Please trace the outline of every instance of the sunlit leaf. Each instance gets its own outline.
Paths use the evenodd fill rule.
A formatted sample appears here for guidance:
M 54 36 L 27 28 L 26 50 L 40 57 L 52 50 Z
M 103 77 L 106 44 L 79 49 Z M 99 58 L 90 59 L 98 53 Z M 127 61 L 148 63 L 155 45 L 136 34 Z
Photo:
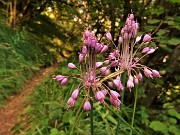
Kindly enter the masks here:
M 151 122 L 149 127 L 153 129 L 155 131 L 161 131 L 162 133 L 166 133 L 167 131 L 167 125 L 166 125 L 163 123 L 159 121 L 153 121 Z

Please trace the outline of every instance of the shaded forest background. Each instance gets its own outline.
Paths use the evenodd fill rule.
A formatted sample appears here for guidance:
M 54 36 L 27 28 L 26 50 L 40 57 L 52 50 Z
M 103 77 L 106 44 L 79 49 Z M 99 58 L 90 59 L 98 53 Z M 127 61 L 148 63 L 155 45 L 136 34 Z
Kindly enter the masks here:
M 142 85 L 139 89 L 137 119 L 136 125 L 138 130 L 143 134 L 153 134 L 173 134 L 178 135 L 180 132 L 179 128 L 180 120 L 180 72 L 180 16 L 180 4 L 179 0 L 93 0 L 50 0 L 0 0 L 0 77 L 0 98 L 1 103 L 11 95 L 16 93 L 22 88 L 25 81 L 29 79 L 42 68 L 64 61 L 73 56 L 73 61 L 81 47 L 82 43 L 81 37 L 84 30 L 88 27 L 95 31 L 95 34 L 100 37 L 110 30 L 115 43 L 117 41 L 120 29 L 124 24 L 127 16 L 130 12 L 134 13 L 136 19 L 140 25 L 139 34 L 151 33 L 153 38 L 152 46 L 157 46 L 158 50 L 143 61 L 146 65 L 161 72 L 162 78 L 158 79 L 148 79 L 144 78 Z M 48 117 L 50 114 L 47 110 L 42 113 L 47 116 L 42 118 L 45 120 L 43 124 L 39 122 L 38 127 L 42 128 L 44 123 L 47 128 L 43 128 L 42 133 L 50 133 L 60 131 L 67 134 L 68 130 L 63 127 L 72 126 L 73 123 L 69 121 L 68 115 L 74 118 L 71 113 L 64 115 L 58 116 Z M 133 105 L 133 94 L 126 94 L 125 103 L 126 109 L 123 111 L 128 114 L 124 116 L 126 120 L 132 111 L 127 109 Z M 66 118 L 63 125 L 58 126 L 54 126 L 55 121 L 57 122 L 60 117 Z M 108 120 L 113 124 L 117 124 L 111 113 Z M 77 134 L 88 127 L 81 127 L 81 129 L 76 129 Z M 18 131 L 24 128 L 18 125 L 14 128 Z M 56 72 L 64 72 L 62 65 L 60 71 Z M 44 85 L 50 86 L 47 81 Z M 53 101 L 57 100 L 58 97 L 54 97 Z M 63 108 L 60 113 L 63 114 Z M 38 130 L 35 127 L 34 132 Z M 126 134 L 126 128 L 123 133 Z

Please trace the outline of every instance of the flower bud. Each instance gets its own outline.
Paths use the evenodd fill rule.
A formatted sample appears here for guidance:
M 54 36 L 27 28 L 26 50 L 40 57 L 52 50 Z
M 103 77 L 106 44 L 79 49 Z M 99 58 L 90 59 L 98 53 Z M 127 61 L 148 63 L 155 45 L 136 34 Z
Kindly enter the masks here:
M 76 100 L 75 100 L 71 97 L 70 97 L 67 102 L 68 106 L 68 108 L 74 106 L 75 106 L 76 102 Z
M 131 20 L 134 20 L 134 15 L 131 13 L 129 16 L 130 21 Z
M 82 48 L 82 54 L 85 55 L 87 54 L 87 48 L 88 47 L 84 46 Z
M 67 84 L 68 80 L 66 77 L 61 80 L 61 85 L 63 85 Z
M 124 33 L 124 38 L 123 36 L 124 40 L 128 40 L 128 33 L 126 33 L 128 32 Z
M 139 82 L 139 81 L 136 77 L 134 80 L 135 85 L 136 84 L 140 83 Z
M 144 39 L 143 37 L 143 42 L 146 43 L 150 42 L 152 38 L 151 37 L 149 34 L 145 34 Z
M 62 81 L 65 77 L 66 76 L 61 75 L 57 75 L 54 79 L 58 81 Z
M 146 53 L 148 54 L 152 54 L 156 49 L 157 48 L 150 48 L 148 52 Z
M 82 62 L 84 59 L 84 55 L 80 53 L 79 56 L 79 62 Z
M 120 90 L 124 90 L 124 88 L 122 84 L 120 79 L 117 78 L 113 80 L 113 82 L 119 91 Z
M 105 97 L 107 93 L 107 91 L 106 90 L 101 90 L 101 91 L 104 95 Z
M 133 81 L 129 80 L 127 82 L 127 87 L 130 89 L 134 87 L 134 85 Z
M 104 73 L 107 69 L 107 67 L 101 67 L 100 70 L 101 73 Z
M 135 43 L 139 42 L 141 40 L 142 34 L 141 36 L 137 36 L 136 39 Z
M 72 94 L 71 96 L 75 101 L 78 97 L 79 93 L 79 89 L 75 89 Z
M 121 44 L 123 42 L 123 38 L 120 36 L 119 35 L 118 43 Z
M 153 76 L 156 77 L 160 78 L 161 77 L 160 73 L 156 70 L 152 70 Z
M 107 82 L 109 87 L 112 88 L 113 88 L 113 83 L 111 82 Z
M 102 49 L 101 48 L 101 53 L 103 53 L 107 51 L 108 47 L 107 45 L 104 45 Z
M 142 75 L 139 71 L 139 73 L 136 77 L 140 82 L 142 79 Z
M 107 34 L 106 32 L 106 37 L 110 40 L 112 40 L 112 37 L 110 32 L 108 32 Z
M 103 65 L 103 62 L 96 62 L 96 68 L 98 68 Z
M 109 64 L 109 60 L 106 60 L 102 63 L 106 64 Z
M 112 61 L 110 65 L 111 67 L 115 67 L 119 65 L 119 64 L 118 60 L 114 60 L 116 61 Z
M 68 63 L 68 67 L 73 69 L 74 68 L 78 68 L 72 63 Z
M 145 67 L 144 70 L 145 77 L 146 76 L 150 78 L 153 78 L 152 74 L 153 74 L 150 70 Z
M 147 53 L 150 49 L 150 47 L 145 47 L 142 51 L 141 53 Z
M 119 99 L 117 98 L 120 97 L 120 94 L 113 90 L 110 90 L 110 94 L 114 100 L 115 100 Z
M 89 101 L 86 101 L 83 106 L 83 108 L 86 112 L 87 111 L 91 110 L 91 105 Z
M 101 101 L 104 100 L 105 96 L 102 92 L 103 91 L 98 91 L 97 93 L 96 91 L 95 98 L 97 101 Z

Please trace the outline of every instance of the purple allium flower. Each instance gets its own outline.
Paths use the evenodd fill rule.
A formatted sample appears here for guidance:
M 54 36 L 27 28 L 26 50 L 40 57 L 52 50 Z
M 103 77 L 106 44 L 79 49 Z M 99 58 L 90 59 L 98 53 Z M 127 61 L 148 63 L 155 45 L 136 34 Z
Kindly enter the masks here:
M 73 69 L 74 68 L 78 68 L 72 63 L 68 63 L 68 67 Z
M 79 56 L 79 62 L 82 62 L 84 59 L 84 55 L 80 53 Z
M 61 85 L 63 85 L 67 84 L 68 80 L 66 77 L 61 80 Z
M 109 87 L 112 88 L 113 88 L 113 83 L 111 82 L 107 82 Z
M 135 84 L 138 84 L 139 82 L 138 78 L 135 78 L 134 81 Z
M 101 53 L 103 53 L 107 51 L 108 47 L 107 45 L 104 45 L 102 49 L 101 48 Z
M 105 96 L 102 91 L 98 91 L 97 93 L 96 91 L 95 98 L 98 102 L 99 101 L 104 101 Z
M 107 93 L 107 91 L 106 90 L 101 90 L 101 91 L 104 95 L 105 97 Z
M 106 32 L 106 37 L 110 40 L 112 40 L 112 37 L 110 32 L 108 32 L 107 34 Z
M 117 98 L 120 97 L 120 94 L 113 90 L 110 90 L 110 97 L 111 95 L 113 99 L 115 100 L 119 99 Z
M 120 36 L 119 35 L 118 43 L 121 44 L 123 40 L 124 39 Z
M 101 67 L 100 70 L 100 71 L 102 74 L 106 72 L 105 71 L 109 68 L 105 67 Z
M 148 53 L 150 51 L 150 47 L 145 47 L 142 51 L 141 53 Z
M 75 106 L 76 102 L 76 100 L 75 100 L 71 97 L 70 97 L 67 102 L 68 106 L 68 108 L 73 107 L 71 106 Z
M 72 94 L 71 96 L 75 101 L 78 97 L 79 93 L 79 89 L 75 89 Z
M 91 110 L 91 105 L 89 101 L 86 101 L 83 106 L 83 108 L 86 112 L 87 111 Z
M 161 77 L 160 73 L 156 70 L 152 70 L 153 76 L 156 77 L 160 78 Z
M 112 36 L 109 32 L 105 34 L 106 38 L 111 41 L 106 43 L 107 40 L 102 40 L 102 43 L 98 41 L 98 39 L 92 31 L 86 30 L 83 35 L 83 45 L 80 53 L 79 54 L 79 61 L 80 63 L 78 68 L 72 63 L 68 63 L 68 67 L 73 68 L 77 68 L 80 74 L 74 75 L 72 74 L 68 77 L 60 75 L 56 76 L 54 79 L 60 82 L 61 86 L 67 83 L 68 79 L 72 78 L 76 78 L 79 83 L 78 89 L 75 89 L 72 94 L 68 101 L 68 107 L 74 106 L 79 95 L 79 91 L 81 90 L 83 94 L 82 95 L 86 101 L 83 106 L 83 110 L 87 111 L 91 110 L 91 105 L 89 101 L 95 99 L 103 104 L 104 104 L 104 100 L 107 93 L 110 95 L 110 103 L 118 109 L 121 103 L 119 99 L 120 95 L 117 91 L 120 90 L 124 90 L 124 87 L 121 82 L 121 77 L 126 71 L 128 78 L 126 85 L 130 90 L 142 80 L 142 76 L 141 71 L 144 71 L 144 75 L 150 78 L 157 77 L 161 77 L 157 70 L 153 70 L 140 63 L 142 58 L 152 53 L 158 48 L 150 47 L 146 44 L 152 40 L 151 34 L 147 34 L 142 38 L 142 34 L 141 36 L 137 36 L 138 29 L 139 25 L 134 19 L 134 15 L 132 13 L 127 16 L 126 22 L 124 26 L 120 31 L 120 33 L 117 46 L 112 40 Z M 108 54 L 108 58 L 102 61 L 97 62 L 99 55 L 107 51 L 108 47 L 112 44 L 114 44 L 114 50 Z M 113 85 L 116 86 L 117 90 L 111 90 L 113 87 Z M 110 74 L 110 69 L 114 68 L 114 72 Z M 139 43 L 141 39 L 143 39 L 142 43 Z M 90 93 L 91 92 L 95 95 L 91 95 Z
M 147 53 L 147 54 L 151 54 L 155 52 L 154 51 L 157 49 L 155 48 L 150 48 L 148 52 Z
M 144 69 L 144 73 L 146 77 L 151 78 L 153 78 L 153 74 L 149 69 L 148 70 L 146 66 Z
M 103 64 L 103 62 L 96 62 L 96 68 L 98 68 L 102 66 Z
M 141 36 L 137 36 L 135 42 L 136 43 L 140 41 L 142 36 L 141 34 Z
M 146 43 L 150 42 L 152 38 L 151 37 L 149 34 L 145 34 L 144 39 L 143 37 L 143 42 Z
M 119 65 L 119 64 L 118 60 L 113 60 L 115 61 L 112 61 L 110 65 L 111 67 L 115 67 Z
M 87 54 L 87 48 L 88 47 L 84 46 L 82 48 L 82 54 L 85 55 Z
M 66 76 L 61 75 L 57 75 L 54 79 L 58 81 L 62 81 L 65 77 Z
M 134 87 L 134 85 L 133 81 L 129 79 L 127 82 L 127 87 L 130 89 Z
M 142 79 L 142 75 L 139 71 L 139 74 L 136 76 L 139 81 L 143 80 Z
M 124 87 L 121 82 L 120 77 L 117 76 L 117 78 L 113 80 L 113 82 L 119 91 L 120 90 L 124 90 Z
M 109 60 L 105 60 L 103 63 L 107 65 L 108 63 L 109 65 Z

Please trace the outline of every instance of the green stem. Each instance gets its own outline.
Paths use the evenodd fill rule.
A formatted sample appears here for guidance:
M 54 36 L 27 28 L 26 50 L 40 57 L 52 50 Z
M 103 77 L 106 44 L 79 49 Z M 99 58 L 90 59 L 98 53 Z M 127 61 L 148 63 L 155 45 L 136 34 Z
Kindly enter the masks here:
M 123 92 L 121 94 L 121 103 L 122 105 L 120 105 L 120 112 L 119 113 L 121 117 L 122 115 L 122 107 L 123 103 L 124 99 L 124 89 Z M 122 119 L 118 118 L 118 122 L 115 135 L 118 135 L 120 127 L 121 120 Z M 122 74 L 122 82 L 123 86 L 125 86 L 125 82 L 126 74 L 124 74 L 126 73 Z
M 134 103 L 133 114 L 131 123 L 131 127 L 133 127 L 135 114 L 136 107 L 137 103 L 138 91 L 138 86 L 136 86 L 135 93 L 135 99 Z M 130 135 L 132 135 L 132 131 L 133 132 L 131 128 L 130 133 Z
M 112 109 L 107 103 L 105 103 L 106 107 L 111 111 L 120 119 L 121 119 L 122 123 L 123 122 L 134 131 L 137 132 L 135 133 L 139 135 L 139 133 L 129 124 L 120 116 L 120 114 L 115 111 L 113 107 Z
M 91 106 L 90 115 L 90 129 L 91 135 L 94 135 L 94 131 L 93 122 L 93 100 L 91 98 L 90 102 Z M 93 94 L 92 89 L 90 92 L 90 95 L 92 98 Z

